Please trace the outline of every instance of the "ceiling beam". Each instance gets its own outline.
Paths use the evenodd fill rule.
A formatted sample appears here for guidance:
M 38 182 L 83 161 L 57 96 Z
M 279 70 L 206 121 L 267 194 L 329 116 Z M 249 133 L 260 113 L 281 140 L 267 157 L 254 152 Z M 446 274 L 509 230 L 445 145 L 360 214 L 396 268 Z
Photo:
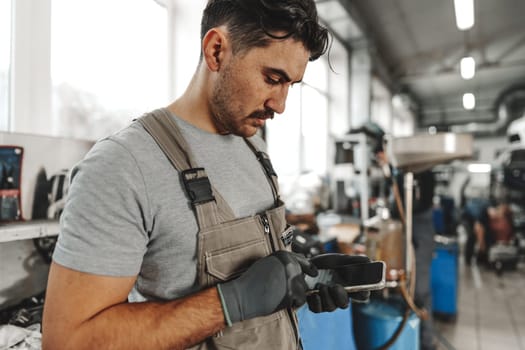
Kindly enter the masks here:
M 520 38 L 506 50 L 501 53 L 494 61 L 498 62 L 502 61 L 514 52 L 525 46 L 525 35 Z
M 458 75 L 458 70 L 454 68 L 450 67 L 434 71 L 426 71 L 414 72 L 398 78 L 403 83 L 408 84 L 423 79 L 441 77 L 445 78 L 453 75 L 456 76 Z M 476 72 L 491 72 L 497 70 L 512 68 L 517 68 L 521 67 L 525 68 L 525 59 L 508 62 L 499 62 L 483 63 L 476 67 Z M 525 76 L 525 69 L 524 71 L 524 78 Z
M 494 59 L 488 60 L 484 53 L 486 49 L 496 44 L 501 43 L 501 38 L 509 37 L 517 32 L 511 30 L 504 30 L 470 44 L 458 43 L 446 47 L 436 48 L 431 51 L 421 52 L 409 57 L 404 57 L 402 61 L 392 65 L 399 68 L 391 72 L 394 79 L 402 79 L 408 76 L 432 73 L 424 70 L 417 73 L 418 67 L 435 67 L 436 62 L 440 62 L 441 69 L 435 71 L 436 74 L 445 73 L 454 69 L 464 55 L 475 52 L 479 52 L 485 61 L 478 64 L 480 67 L 484 65 L 491 65 L 505 57 L 525 45 L 525 36 L 521 37 L 506 50 Z

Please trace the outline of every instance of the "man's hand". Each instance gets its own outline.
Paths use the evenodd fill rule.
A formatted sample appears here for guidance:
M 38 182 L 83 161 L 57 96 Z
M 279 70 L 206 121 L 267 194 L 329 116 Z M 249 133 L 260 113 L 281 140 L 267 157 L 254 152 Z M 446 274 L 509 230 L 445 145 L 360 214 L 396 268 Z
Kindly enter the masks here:
M 304 279 L 304 273 L 314 277 L 318 274 L 316 267 L 305 257 L 299 254 L 282 251 L 278 251 L 257 261 L 237 279 L 216 286 L 220 295 L 224 313 L 228 325 L 245 320 L 260 316 L 268 315 L 284 308 L 302 306 L 306 301 L 306 292 L 308 288 Z
M 362 302 L 368 300 L 370 293 L 369 291 L 351 293 L 347 293 L 342 285 L 338 284 L 332 284 L 328 285 L 319 283 L 316 286 L 319 292 L 308 296 L 307 298 L 309 309 L 316 313 L 333 311 L 337 308 L 344 308 L 348 307 L 349 299 Z M 316 256 L 310 259 L 310 262 L 314 264 L 317 269 L 333 269 L 341 266 L 366 263 L 370 262 L 369 258 L 365 256 L 340 254 L 334 253 L 329 253 Z

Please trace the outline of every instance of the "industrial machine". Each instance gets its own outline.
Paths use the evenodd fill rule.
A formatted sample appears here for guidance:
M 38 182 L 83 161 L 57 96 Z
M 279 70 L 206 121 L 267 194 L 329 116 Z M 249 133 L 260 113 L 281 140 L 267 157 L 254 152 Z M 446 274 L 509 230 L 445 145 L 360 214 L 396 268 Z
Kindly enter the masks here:
M 512 144 L 520 144 L 525 147 L 525 115 L 515 120 L 510 123 L 507 129 L 507 133 L 508 141 Z
M 404 207 L 400 214 L 403 225 L 403 235 L 399 234 L 395 224 L 387 221 L 383 218 L 376 219 L 376 224 L 369 227 L 381 227 L 379 236 L 374 237 L 372 233 L 366 236 L 372 238 L 368 245 L 375 248 L 368 252 L 374 255 L 382 255 L 387 264 L 388 273 L 390 278 L 391 295 L 383 299 L 373 300 L 368 306 L 361 306 L 357 305 L 354 311 L 354 324 L 360 326 L 356 333 L 356 343 L 359 349 L 417 349 L 419 345 L 418 315 L 421 319 L 426 317 L 425 311 L 417 308 L 413 301 L 415 259 L 412 244 L 412 225 L 414 173 L 422 172 L 430 169 L 436 165 L 459 159 L 471 157 L 473 150 L 472 136 L 468 135 L 448 133 L 439 133 L 432 135 L 417 135 L 409 137 L 395 138 L 390 141 L 388 153 L 394 167 L 401 170 L 404 175 Z M 452 289 L 457 288 L 457 268 L 455 273 L 449 274 L 446 283 L 450 283 Z M 403 262 L 400 266 L 394 253 L 399 250 L 398 246 L 402 246 Z M 385 258 L 385 250 L 391 247 L 392 251 L 391 258 Z M 454 300 L 456 294 L 452 293 Z M 389 259 L 392 266 L 388 265 Z

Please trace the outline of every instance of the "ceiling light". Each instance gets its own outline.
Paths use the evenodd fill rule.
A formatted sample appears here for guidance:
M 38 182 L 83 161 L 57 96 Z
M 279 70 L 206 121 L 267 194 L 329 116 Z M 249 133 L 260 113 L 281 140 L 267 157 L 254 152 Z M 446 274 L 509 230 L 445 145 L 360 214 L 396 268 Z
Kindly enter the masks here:
M 468 57 L 463 57 L 460 62 L 460 73 L 462 78 L 466 80 L 472 79 L 475 75 L 476 63 L 473 57 L 467 56 Z
M 465 93 L 463 96 L 463 107 L 467 110 L 471 110 L 475 108 L 476 102 L 474 94 L 470 93 Z
M 459 30 L 466 30 L 472 28 L 474 24 L 474 0 L 454 0 L 454 4 L 456 20 L 456 24 Z

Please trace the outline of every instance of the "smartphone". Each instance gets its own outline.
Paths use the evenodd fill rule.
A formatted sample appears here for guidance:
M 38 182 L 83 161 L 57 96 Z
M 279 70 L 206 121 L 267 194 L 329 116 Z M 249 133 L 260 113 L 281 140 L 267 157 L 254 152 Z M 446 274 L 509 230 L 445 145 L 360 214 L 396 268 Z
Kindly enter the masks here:
M 385 278 L 386 264 L 382 261 L 372 261 L 374 262 L 359 264 L 353 264 L 334 269 L 318 269 L 319 273 L 317 277 L 306 276 L 305 280 L 309 289 L 307 294 L 313 294 L 319 291 L 315 289 L 316 283 L 333 284 L 339 284 L 343 286 L 347 292 L 368 291 L 382 289 L 385 287 Z

